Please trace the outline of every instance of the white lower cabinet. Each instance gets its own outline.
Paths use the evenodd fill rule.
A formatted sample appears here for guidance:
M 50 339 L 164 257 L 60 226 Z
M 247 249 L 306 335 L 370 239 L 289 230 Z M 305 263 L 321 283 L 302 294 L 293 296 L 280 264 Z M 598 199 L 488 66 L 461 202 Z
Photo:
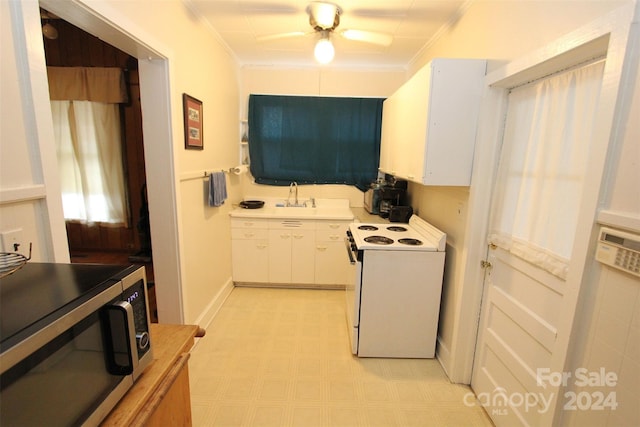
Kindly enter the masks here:
M 235 223 L 236 227 L 233 227 L 235 221 L 232 221 L 232 267 L 233 279 L 238 282 L 250 282 L 261 283 L 269 281 L 269 252 L 268 231 L 266 222 L 262 223 L 253 221 L 240 221 Z
M 269 272 L 268 277 L 270 282 L 275 283 L 287 283 L 291 281 L 291 268 L 292 264 L 291 253 L 291 232 L 288 230 L 281 230 L 269 230 Z
M 294 286 L 299 285 L 342 285 L 346 283 L 348 274 L 348 263 L 344 247 L 344 237 L 350 221 L 310 220 L 243 219 L 232 218 L 232 249 L 233 281 L 243 283 L 259 283 Z
M 291 255 L 292 259 L 291 278 L 291 282 L 295 284 L 314 284 L 314 264 L 315 260 L 313 250 L 314 248 L 315 234 L 314 230 L 297 230 L 292 233 L 292 250 Z
M 315 267 L 315 282 L 319 284 L 332 285 L 342 285 L 347 283 L 349 268 L 344 241 L 346 231 L 348 227 L 349 221 L 324 221 L 316 223 Z
M 314 284 L 314 254 L 313 252 L 315 235 L 313 223 L 303 222 L 293 225 L 289 220 L 288 225 L 295 228 L 278 228 L 269 230 L 269 282 L 276 284 Z M 272 225 L 277 227 L 281 225 L 277 223 Z

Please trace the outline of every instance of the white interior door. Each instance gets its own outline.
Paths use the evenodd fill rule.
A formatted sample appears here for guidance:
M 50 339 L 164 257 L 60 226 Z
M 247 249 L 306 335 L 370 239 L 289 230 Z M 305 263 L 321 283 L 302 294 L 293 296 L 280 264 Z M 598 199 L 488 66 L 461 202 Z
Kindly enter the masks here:
M 550 425 L 562 382 L 557 380 L 557 375 L 562 376 L 566 358 L 566 346 L 558 345 L 559 337 L 570 334 L 570 325 L 566 325 L 567 310 L 575 310 L 577 293 L 569 290 L 566 283 L 567 270 L 575 237 L 592 130 L 602 83 L 604 65 L 602 61 L 568 70 L 510 90 L 500 162 L 496 179 L 489 231 L 489 252 L 479 330 L 471 385 L 479 400 L 497 426 Z

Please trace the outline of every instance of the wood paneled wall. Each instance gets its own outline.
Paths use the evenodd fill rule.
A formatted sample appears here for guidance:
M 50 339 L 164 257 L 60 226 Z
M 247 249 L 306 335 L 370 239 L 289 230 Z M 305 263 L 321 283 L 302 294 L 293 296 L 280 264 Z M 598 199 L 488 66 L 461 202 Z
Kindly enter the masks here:
M 122 106 L 123 150 L 130 214 L 129 227 L 102 226 L 98 224 L 88 225 L 71 222 L 67 223 L 67 234 L 71 251 L 90 250 L 139 252 L 141 245 L 137 225 L 140 218 L 140 209 L 143 201 L 142 188 L 145 182 L 145 172 L 142 127 L 137 59 L 123 52 L 61 19 L 54 19 L 47 21 L 58 30 L 58 38 L 54 40 L 44 38 L 46 62 L 49 66 L 117 67 L 126 70 L 127 82 L 130 102 Z

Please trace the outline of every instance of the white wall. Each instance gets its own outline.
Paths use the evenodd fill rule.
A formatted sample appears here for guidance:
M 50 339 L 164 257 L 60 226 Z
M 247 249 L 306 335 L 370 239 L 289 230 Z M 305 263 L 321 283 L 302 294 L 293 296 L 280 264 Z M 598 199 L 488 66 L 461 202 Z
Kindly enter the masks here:
M 620 148 L 612 152 L 612 165 L 610 172 L 609 192 L 604 203 L 605 209 L 617 213 L 634 217 L 640 223 L 640 172 L 640 115 L 640 73 L 636 69 L 635 83 L 630 75 L 632 87 L 628 88 L 625 102 L 630 104 L 624 118 L 621 133 L 622 143 Z M 638 67 L 640 52 L 636 52 L 633 60 L 637 63 L 634 66 Z M 640 224 L 634 227 L 640 232 Z
M 640 390 L 638 386 L 640 382 L 640 278 L 594 261 L 591 273 L 585 280 L 586 292 L 582 299 L 577 321 L 581 328 L 575 339 L 575 353 L 566 371 L 573 372 L 579 368 L 585 368 L 590 372 L 598 372 L 602 368 L 618 377 L 614 387 L 576 387 L 574 382 L 569 383 L 569 392 L 582 393 L 602 392 L 607 396 L 612 392 L 614 401 L 620 405 L 612 411 L 608 405 L 601 411 L 566 411 L 562 420 L 563 425 L 578 426 L 607 426 L 640 425 Z M 631 59 L 630 76 L 631 85 L 626 90 L 626 97 L 619 110 L 622 117 L 620 133 L 610 152 L 610 178 L 605 187 L 602 206 L 606 214 L 599 217 L 601 224 L 640 234 L 640 143 L 640 73 L 640 48 Z M 599 225 L 592 237 L 596 239 Z
M 67 262 L 69 258 L 64 222 L 59 219 L 62 213 L 62 208 L 56 171 L 52 167 L 51 157 L 54 152 L 51 142 L 53 134 L 50 118 L 50 109 L 48 99 L 41 102 L 32 99 L 32 94 L 47 84 L 44 56 L 38 57 L 35 53 L 44 51 L 40 34 L 39 13 L 35 4 L 24 6 L 20 3 L 0 2 L 0 48 L 2 55 L 0 72 L 0 232 L 21 229 L 23 242 L 19 252 L 28 256 L 28 244 L 33 243 L 32 260 Z M 35 39 L 29 32 L 33 27 L 37 31 Z M 36 19 L 35 26 L 29 22 L 29 18 Z M 31 74 L 40 77 L 32 81 Z
M 437 57 L 488 58 L 488 71 L 494 70 L 506 63 L 544 46 L 561 36 L 628 2 L 624 1 L 505 1 L 479 0 L 472 3 L 461 19 L 432 44 L 424 49 L 411 65 L 410 75 L 432 59 Z M 485 236 L 465 236 L 465 228 L 472 219 L 467 216 L 468 204 L 473 187 L 466 191 L 452 187 L 428 187 L 415 184 L 410 186 L 413 207 L 418 211 L 420 216 L 437 226 L 448 234 L 447 258 L 438 342 L 438 356 L 444 367 L 454 381 L 469 382 L 470 366 L 461 371 L 460 366 L 454 359 L 463 346 L 467 348 L 473 345 L 463 332 L 472 328 L 468 323 L 460 323 L 460 319 L 465 315 L 461 300 L 462 291 L 471 287 L 482 287 L 481 283 L 469 282 L 464 273 L 467 251 L 471 239 L 485 239 Z M 487 194 L 476 197 L 491 197 Z
M 315 68 L 293 68 L 247 67 L 242 68 L 241 111 L 243 119 L 247 117 L 249 94 L 261 94 L 357 97 L 374 97 L 385 98 L 394 92 L 406 79 L 406 71 L 397 69 L 388 70 L 340 69 L 332 69 L 319 66 Z M 335 185 L 305 185 L 299 187 L 299 193 L 301 198 L 338 198 L 349 199 L 351 207 L 363 207 L 363 193 L 353 186 Z M 244 179 L 243 191 L 246 196 L 279 197 L 286 198 L 289 189 L 281 187 L 255 184 L 250 174 L 245 174 Z

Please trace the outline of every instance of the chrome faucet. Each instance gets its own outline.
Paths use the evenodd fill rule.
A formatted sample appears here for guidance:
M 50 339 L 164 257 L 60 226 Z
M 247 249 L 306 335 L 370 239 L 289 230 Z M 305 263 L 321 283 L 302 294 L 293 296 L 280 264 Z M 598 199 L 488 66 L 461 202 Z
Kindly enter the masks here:
M 294 202 L 293 206 L 298 206 L 298 185 L 296 181 L 290 183 L 288 199 L 287 200 L 287 206 L 292 206 L 290 202 L 291 195 L 293 190 L 295 190 L 295 195 Z

